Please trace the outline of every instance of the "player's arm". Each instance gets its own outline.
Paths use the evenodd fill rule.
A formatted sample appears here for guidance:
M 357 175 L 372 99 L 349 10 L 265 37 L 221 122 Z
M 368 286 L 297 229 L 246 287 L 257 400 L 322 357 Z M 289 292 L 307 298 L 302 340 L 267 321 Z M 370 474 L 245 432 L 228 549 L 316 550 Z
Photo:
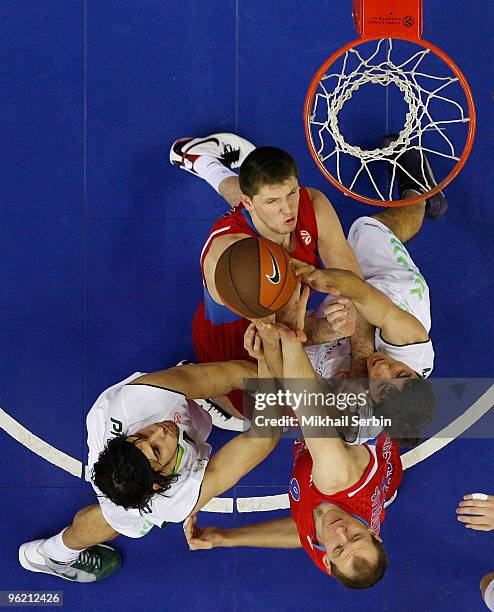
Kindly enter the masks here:
M 273 417 L 279 416 L 279 406 L 268 406 L 265 412 L 266 420 L 258 424 L 256 419 L 252 420 L 250 430 L 237 436 L 226 444 L 217 452 L 213 455 L 206 469 L 199 498 L 193 512 L 200 510 L 208 501 L 226 491 L 236 484 L 246 474 L 259 464 L 277 445 L 281 436 L 281 428 Z M 265 384 L 276 383 L 263 363 L 259 363 L 259 375 L 266 379 Z M 255 364 L 253 368 L 257 371 Z
M 261 336 L 256 327 L 256 323 L 260 324 L 260 320 L 253 320 L 244 333 L 244 347 L 250 356 L 256 359 L 258 363 L 258 378 L 280 378 L 282 375 L 282 362 L 280 342 L 278 334 L 272 338 L 268 336 Z
M 309 193 L 312 201 L 317 222 L 318 232 L 318 243 L 317 243 L 319 255 L 322 261 L 327 268 L 340 268 L 352 271 L 362 278 L 362 274 L 360 268 L 353 251 L 345 237 L 340 221 L 333 207 L 326 196 L 319 190 L 308 188 Z
M 225 395 L 234 389 L 242 389 L 244 378 L 255 378 L 257 374 L 257 366 L 249 361 L 238 360 L 236 361 L 215 362 L 203 364 L 193 364 L 176 367 L 143 375 L 129 384 L 144 384 L 158 387 L 184 394 L 187 398 L 192 399 L 206 398 Z
M 232 244 L 241 239 L 249 237 L 247 234 L 230 234 L 228 235 L 215 237 L 212 241 L 207 254 L 204 259 L 203 266 L 204 275 L 207 289 L 213 300 L 219 304 L 223 304 L 223 303 L 216 289 L 215 282 L 215 271 L 218 260 L 226 249 Z
M 418 342 L 424 342 L 429 339 L 427 332 L 422 324 L 414 316 L 398 307 L 384 294 L 351 272 L 337 269 L 319 270 L 313 267 L 299 262 L 295 262 L 297 276 L 316 290 L 334 295 L 341 295 L 351 298 L 359 314 L 370 324 L 380 328 L 383 340 L 391 344 L 402 345 Z
M 192 515 L 186 523 L 184 530 L 190 550 L 207 549 L 219 547 L 243 547 L 278 548 L 300 548 L 301 544 L 295 523 L 291 517 L 280 518 L 255 524 L 228 529 L 213 527 L 198 527 L 197 522 L 197 515 Z
M 275 448 L 279 441 L 281 434 L 275 434 L 271 437 L 264 434 L 263 437 L 253 434 L 252 429 L 247 432 L 236 436 L 213 455 L 208 464 L 202 484 L 199 498 L 192 513 L 199 511 L 207 502 L 231 488 L 246 474 L 259 464 Z
M 342 441 L 334 427 L 328 426 L 325 432 L 328 437 L 320 438 L 310 437 L 309 428 L 304 425 L 304 419 L 309 417 L 316 412 L 315 407 L 302 401 L 296 411 L 297 417 L 313 462 L 312 476 L 316 487 L 323 493 L 329 494 L 346 488 L 358 480 L 356 469 L 350 450 Z M 286 389 L 299 394 L 309 391 L 315 396 L 320 393 L 326 394 L 329 390 L 314 371 L 300 341 L 292 334 L 284 333 L 281 338 L 283 361 L 283 375 Z M 329 416 L 336 418 L 338 410 Z

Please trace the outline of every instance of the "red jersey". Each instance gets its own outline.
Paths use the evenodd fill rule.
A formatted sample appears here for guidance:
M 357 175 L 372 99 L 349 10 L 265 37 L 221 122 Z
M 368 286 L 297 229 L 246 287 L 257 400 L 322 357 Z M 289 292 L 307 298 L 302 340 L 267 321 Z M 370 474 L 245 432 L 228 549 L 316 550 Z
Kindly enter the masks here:
M 312 481 L 312 458 L 303 440 L 297 441 L 294 446 L 295 459 L 289 489 L 290 506 L 293 519 L 296 524 L 302 546 L 319 569 L 327 574 L 327 570 L 323 563 L 324 551 L 319 549 L 316 535 L 313 510 L 324 501 L 339 507 L 365 523 L 372 531 L 378 535 L 385 516 L 384 504 L 394 493 L 400 484 L 403 470 L 397 445 L 385 434 L 381 434 L 374 443 L 363 444 L 369 450 L 370 460 L 360 480 L 349 488 L 331 495 L 325 495 L 319 492 Z
M 204 282 L 204 301 L 200 304 L 193 321 L 193 340 L 198 360 L 204 362 L 238 359 L 250 359 L 243 346 L 243 336 L 249 322 L 224 306 L 216 303 L 209 294 Z M 301 186 L 297 222 L 294 233 L 295 250 L 290 254 L 295 258 L 313 265 L 318 266 L 317 242 L 318 238 L 317 223 L 311 199 L 307 190 Z M 230 211 L 218 219 L 211 229 L 210 234 L 201 253 L 201 269 L 204 277 L 204 260 L 208 253 L 212 243 L 217 237 L 231 234 L 260 235 L 253 225 L 250 215 L 240 202 Z

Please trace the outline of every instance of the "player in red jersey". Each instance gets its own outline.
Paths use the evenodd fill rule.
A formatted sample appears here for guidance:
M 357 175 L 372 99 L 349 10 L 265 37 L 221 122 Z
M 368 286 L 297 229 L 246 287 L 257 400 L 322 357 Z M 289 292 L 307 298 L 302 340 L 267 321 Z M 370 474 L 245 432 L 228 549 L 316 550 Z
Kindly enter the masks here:
M 294 447 L 295 458 L 289 489 L 291 517 L 228 530 L 197 527 L 195 515 L 190 519 L 185 532 L 191 549 L 240 546 L 287 548 L 303 547 L 318 568 L 349 588 L 360 589 L 372 586 L 383 577 L 387 564 L 386 554 L 379 533 L 385 514 L 385 505 L 394 495 L 401 480 L 402 468 L 398 448 L 387 435 L 381 434 L 375 442 L 356 446 L 347 446 L 329 422 L 316 438 L 312 427 L 310 437 L 304 421 L 314 415 L 314 406 L 304 400 L 298 404 L 296 415 L 306 439 L 297 442 Z M 321 384 L 306 355 L 299 334 L 279 324 L 268 326 L 255 322 L 261 334 L 264 354 L 267 362 L 277 362 L 281 365 L 285 386 L 292 394 L 304 393 L 312 381 L 310 392 L 327 391 Z M 306 288 L 301 301 L 298 329 L 302 327 L 308 293 Z M 263 358 L 258 349 L 252 348 L 253 353 Z
M 228 309 L 223 305 L 215 287 L 214 274 L 216 263 L 226 248 L 236 241 L 249 236 L 260 235 L 281 245 L 296 259 L 317 266 L 320 258 L 325 267 L 334 267 L 350 270 L 361 276 L 361 272 L 352 250 L 347 241 L 336 213 L 326 196 L 318 190 L 299 186 L 297 166 L 289 154 L 275 147 L 262 147 L 257 149 L 249 142 L 233 134 L 222 133 L 194 139 L 186 138 L 175 141 L 170 152 L 171 163 L 206 180 L 233 208 L 214 224 L 201 254 L 201 263 L 204 286 L 204 301 L 200 304 L 193 321 L 193 340 L 198 359 L 202 362 L 249 358 L 243 346 L 243 335 L 249 323 Z M 324 320 L 310 320 L 307 324 L 315 328 L 306 329 L 309 338 L 315 343 L 334 339 L 330 334 L 330 326 L 324 328 Z M 238 409 L 241 405 L 241 392 L 230 397 Z M 231 169 L 239 166 L 241 171 L 238 177 Z

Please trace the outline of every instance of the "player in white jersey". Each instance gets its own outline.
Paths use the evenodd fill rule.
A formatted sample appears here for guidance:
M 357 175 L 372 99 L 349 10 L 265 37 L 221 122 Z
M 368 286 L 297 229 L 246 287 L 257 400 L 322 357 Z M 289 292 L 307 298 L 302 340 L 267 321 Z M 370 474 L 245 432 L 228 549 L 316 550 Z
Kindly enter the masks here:
M 132 538 L 143 537 L 155 525 L 162 527 L 169 523 L 183 521 L 192 511 L 196 512 L 212 498 L 233 486 L 242 476 L 260 462 L 275 447 L 279 436 L 273 430 L 273 438 L 257 436 L 250 431 L 237 436 L 217 452 L 210 460 L 211 448 L 207 441 L 211 428 L 211 416 L 191 399 L 225 394 L 235 388 L 243 388 L 243 379 L 257 376 L 257 366 L 247 361 L 226 362 L 183 366 L 149 374 L 136 373 L 103 392 L 92 407 L 87 417 L 89 460 L 93 486 L 98 496 L 99 503 L 82 509 L 76 515 L 71 525 L 53 537 L 25 543 L 18 549 L 21 566 L 31 571 L 49 573 L 71 581 L 90 582 L 102 579 L 114 573 L 120 567 L 120 555 L 116 550 L 102 543 L 122 534 Z
M 366 283 L 348 272 L 340 270 L 320 271 L 304 266 L 299 267 L 302 277 L 316 289 L 352 298 L 359 312 L 370 325 L 361 335 L 360 357 L 364 358 L 365 370 L 352 371 L 352 356 L 349 338 L 305 348 L 315 370 L 324 378 L 345 377 L 349 376 L 388 379 L 418 379 L 428 377 L 433 369 L 434 351 L 429 334 L 431 323 L 429 287 L 404 244 L 420 230 L 428 204 L 424 201 L 411 206 L 388 209 L 376 215 L 357 219 L 350 228 L 348 242 L 352 246 Z M 412 176 L 420 177 L 423 171 L 433 183 L 432 171 L 428 162 L 422 170 L 419 153 L 411 149 L 400 157 L 400 163 L 408 173 L 399 170 L 397 177 L 401 198 L 415 197 L 420 191 Z M 434 405 L 431 387 L 420 383 L 414 385 L 415 397 L 413 402 L 409 401 L 407 405 L 418 419 L 414 424 L 422 427 L 431 419 Z M 439 193 L 434 202 L 435 218 L 440 218 L 447 206 L 444 195 Z M 360 443 L 376 436 L 380 430 L 371 428 L 356 435 L 356 441 Z M 335 297 L 330 295 L 312 316 L 321 317 L 325 315 Z M 387 146 L 394 136 L 387 136 L 383 144 Z M 338 311 L 333 308 L 331 316 L 337 317 Z M 392 383 L 404 387 L 403 383 Z
M 415 324 L 411 318 L 401 315 L 388 303 L 388 309 L 397 320 L 393 322 L 392 328 L 405 324 L 406 330 L 403 337 L 395 344 L 385 338 L 381 326 L 375 329 L 375 350 L 401 362 L 423 378 L 428 377 L 433 368 L 434 354 L 432 343 L 428 335 L 431 325 L 429 287 L 404 245 L 392 231 L 376 217 L 361 217 L 354 222 L 349 231 L 348 240 L 354 251 L 363 273 L 365 281 L 386 296 L 399 309 L 412 316 L 421 326 Z M 310 355 L 314 362 L 315 369 L 326 378 L 337 376 L 338 372 L 350 370 L 350 342 L 346 339 L 337 342 L 310 348 Z M 342 294 L 351 297 L 354 291 L 358 291 L 358 286 L 348 274 L 337 276 L 339 271 L 331 277 L 326 276 Z M 324 316 L 324 309 L 335 299 L 329 296 L 314 314 L 315 317 Z M 395 216 L 409 213 L 405 207 L 392 210 Z M 377 295 L 369 292 L 366 299 L 374 300 Z M 379 323 L 375 315 L 371 315 L 366 318 Z M 372 302 L 368 310 L 376 308 Z M 392 338 L 397 335 L 391 330 Z M 384 302 L 380 308 L 386 308 Z M 333 362 L 338 356 L 339 362 Z

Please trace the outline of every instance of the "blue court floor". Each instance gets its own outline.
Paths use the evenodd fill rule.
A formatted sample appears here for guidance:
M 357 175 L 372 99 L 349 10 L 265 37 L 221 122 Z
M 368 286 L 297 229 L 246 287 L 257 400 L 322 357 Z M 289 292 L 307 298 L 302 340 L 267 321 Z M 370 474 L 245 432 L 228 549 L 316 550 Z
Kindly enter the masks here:
M 135 371 L 163 369 L 183 358 L 193 359 L 190 322 L 201 295 L 199 255 L 211 224 L 227 207 L 205 183 L 168 165 L 168 149 L 176 137 L 234 130 L 259 145 L 276 145 L 289 151 L 299 164 L 302 184 L 322 189 L 333 203 L 346 229 L 356 217 L 376 212 L 346 197 L 325 181 L 313 163 L 305 141 L 302 116 L 305 93 L 313 73 L 332 52 L 354 37 L 350 1 L 174 0 L 3 0 L 0 7 L 0 44 L 2 63 L 0 178 L 2 193 L 0 208 L 0 408 L 28 430 L 77 461 L 86 461 L 85 414 L 101 391 Z M 485 609 L 477 587 L 482 574 L 494 569 L 494 535 L 464 529 L 455 519 L 456 502 L 467 492 L 494 493 L 492 439 L 459 439 L 407 470 L 396 502 L 390 508 L 383 535 L 391 562 L 384 580 L 370 591 L 348 592 L 316 570 L 302 551 L 237 549 L 189 552 L 180 525 L 154 530 L 138 542 L 120 537 L 115 542 L 125 558 L 120 572 L 107 581 L 86 586 L 24 571 L 16 561 L 19 543 L 51 535 L 65 526 L 80 507 L 94 501 L 91 486 L 0 432 L 0 521 L 1 527 L 0 590 L 63 590 L 66 611 L 149 610 L 267 611 L 330 610 L 472 612 Z M 493 7 L 483 0 L 424 0 L 424 35 L 458 61 L 472 87 L 478 111 L 478 130 L 473 152 L 461 174 L 447 190 L 450 211 L 441 222 L 427 222 L 408 247 L 430 285 L 436 361 L 434 376 L 444 378 L 487 378 L 492 375 L 494 259 L 491 160 L 493 112 L 491 71 Z M 276 452 L 224 496 L 238 498 L 286 493 L 291 464 L 290 441 L 284 440 Z M 287 511 L 238 513 L 200 513 L 201 524 L 238 525 L 283 515 Z M 211 442 L 216 449 L 231 436 L 215 429 Z

